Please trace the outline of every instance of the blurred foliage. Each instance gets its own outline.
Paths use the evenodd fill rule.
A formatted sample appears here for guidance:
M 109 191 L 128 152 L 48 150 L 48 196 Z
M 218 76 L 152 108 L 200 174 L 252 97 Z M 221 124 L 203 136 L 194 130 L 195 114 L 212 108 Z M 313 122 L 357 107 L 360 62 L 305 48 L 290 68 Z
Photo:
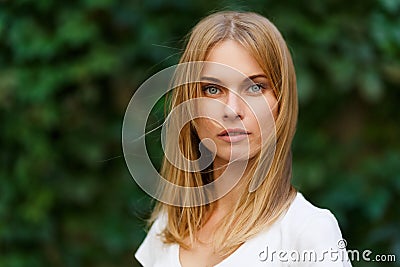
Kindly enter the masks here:
M 132 181 L 124 162 L 121 146 L 121 128 L 124 111 L 135 89 L 147 78 L 161 69 L 176 63 L 182 50 L 182 38 L 201 18 L 216 10 L 229 9 L 256 11 L 270 18 L 283 33 L 293 54 L 298 76 L 300 111 L 298 129 L 294 144 L 294 184 L 316 205 L 329 208 L 337 216 L 350 249 L 369 249 L 376 253 L 397 253 L 397 264 L 400 260 L 400 213 L 397 205 L 400 200 L 400 115 L 398 104 L 400 97 L 400 0 L 319 1 L 315 0 L 255 1 L 169 1 L 161 0 L 139 1 L 84 0 L 61 1 L 41 0 L 2 0 L 0 7 L 0 266 L 139 266 L 132 256 L 145 235 L 143 219 L 147 217 L 151 208 L 150 198 Z M 378 263 L 359 262 L 352 266 L 382 266 Z

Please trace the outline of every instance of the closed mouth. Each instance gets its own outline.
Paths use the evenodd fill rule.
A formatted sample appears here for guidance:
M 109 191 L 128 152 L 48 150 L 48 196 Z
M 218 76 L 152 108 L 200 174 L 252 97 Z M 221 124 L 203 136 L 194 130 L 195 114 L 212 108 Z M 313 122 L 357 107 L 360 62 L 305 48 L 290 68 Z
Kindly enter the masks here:
M 241 129 L 227 129 L 223 131 L 218 134 L 218 136 L 234 136 L 243 135 L 247 135 L 251 134 L 251 133 L 245 130 Z

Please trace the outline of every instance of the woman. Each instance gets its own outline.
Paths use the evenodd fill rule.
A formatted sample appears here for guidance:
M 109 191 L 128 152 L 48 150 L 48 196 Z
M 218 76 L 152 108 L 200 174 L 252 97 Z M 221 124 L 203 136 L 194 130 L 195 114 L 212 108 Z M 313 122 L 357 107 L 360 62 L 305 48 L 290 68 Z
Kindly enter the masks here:
M 178 138 L 179 149 L 165 147 L 170 160 L 164 159 L 161 174 L 167 180 L 177 185 L 187 187 L 202 187 L 213 183 L 213 191 L 203 191 L 191 197 L 178 195 L 174 190 L 163 193 L 173 199 L 191 199 L 189 204 L 174 205 L 158 202 L 153 212 L 151 229 L 135 256 L 143 266 L 220 266 L 350 266 L 336 219 L 328 210 L 320 209 L 309 203 L 291 184 L 291 144 L 295 131 L 298 110 L 295 72 L 289 51 L 280 33 L 270 21 L 260 15 L 249 12 L 218 12 L 205 18 L 196 25 L 191 33 L 180 63 L 201 62 L 201 68 L 184 68 L 176 74 L 180 82 L 169 97 L 170 110 L 191 100 L 199 100 L 188 105 L 188 112 L 177 112 L 191 114 L 193 120 L 183 126 L 179 135 L 169 133 L 174 127 L 168 127 L 165 144 L 173 144 L 168 139 Z M 197 171 L 183 169 L 176 166 L 173 159 L 176 153 L 182 153 L 186 159 L 195 160 L 204 155 L 205 151 L 212 157 L 211 163 Z M 169 124 L 179 123 L 179 116 L 175 116 Z M 228 185 L 213 182 L 227 181 Z M 186 78 L 193 82 L 182 83 Z

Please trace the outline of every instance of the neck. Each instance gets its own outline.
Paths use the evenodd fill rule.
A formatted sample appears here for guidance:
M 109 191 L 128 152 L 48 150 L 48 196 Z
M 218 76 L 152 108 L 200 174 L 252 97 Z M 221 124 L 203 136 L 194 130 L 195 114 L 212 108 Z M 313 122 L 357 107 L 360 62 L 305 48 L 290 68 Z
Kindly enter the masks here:
M 215 158 L 213 165 L 214 173 L 213 171 L 214 179 L 218 179 L 223 177 L 220 176 L 223 175 L 224 179 L 228 179 L 238 181 L 234 187 L 231 190 L 216 201 L 216 211 L 223 214 L 227 213 L 236 203 L 242 193 L 242 189 L 245 184 L 241 180 L 246 172 L 247 174 L 249 170 L 249 165 L 247 161 L 237 161 L 229 163 Z M 227 191 L 226 186 L 221 186 L 220 188 L 216 187 L 217 192 L 221 195 Z M 247 166 L 244 165 L 247 164 Z

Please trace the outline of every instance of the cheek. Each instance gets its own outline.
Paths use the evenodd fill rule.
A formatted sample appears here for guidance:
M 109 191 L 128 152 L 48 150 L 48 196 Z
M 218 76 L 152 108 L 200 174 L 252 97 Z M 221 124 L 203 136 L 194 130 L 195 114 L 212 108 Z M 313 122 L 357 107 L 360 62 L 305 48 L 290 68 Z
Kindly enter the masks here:
M 223 128 L 220 120 L 221 116 L 221 112 L 223 112 L 223 104 L 217 100 L 202 98 L 197 104 L 195 108 L 195 118 L 196 130 L 200 139 L 201 139 L 215 135 L 217 130 Z
M 203 119 L 209 118 L 216 119 L 218 118 L 218 114 L 223 110 L 223 104 L 220 102 L 216 100 L 212 99 L 203 98 L 200 100 L 198 100 L 196 108 L 196 116 Z
M 275 97 L 271 97 L 268 102 L 272 112 L 272 114 L 273 115 L 275 122 L 278 116 L 278 109 L 279 107 L 278 102 Z
M 265 95 L 273 116 L 276 121 L 278 114 L 278 109 L 279 107 L 277 99 L 274 93 L 272 91 L 268 93 L 270 94 Z
M 258 151 L 263 146 L 267 144 L 270 138 L 274 138 L 276 129 L 275 126 L 275 121 L 277 117 L 278 112 L 277 105 L 278 107 L 276 98 L 272 95 L 270 96 L 266 95 L 264 98 L 258 99 L 256 103 L 252 103 L 251 108 L 252 106 L 253 111 L 251 114 L 251 126 L 254 133 L 254 137 L 251 150 L 254 152 Z
M 273 116 L 275 120 L 278 114 L 278 103 L 277 99 L 275 95 L 272 91 L 269 91 L 264 97 L 269 106 L 270 112 Z
M 267 123 L 269 124 L 276 119 L 278 112 L 278 107 L 276 98 L 273 96 L 267 95 L 263 97 L 256 99 L 252 101 L 248 101 L 249 105 L 251 108 L 249 111 L 249 115 L 250 115 L 253 121 L 255 121 L 262 127 Z
M 266 115 L 267 118 L 265 118 L 266 122 L 270 124 L 270 123 L 274 123 L 276 121 L 278 114 L 278 102 L 274 94 L 272 93 L 270 93 L 265 96 L 266 101 L 268 104 Z
M 197 118 L 199 119 L 195 119 L 196 129 L 197 134 L 203 145 L 212 153 L 216 153 L 217 149 L 215 145 L 215 140 L 213 139 L 215 136 L 217 131 L 216 124 L 213 120 L 204 118 Z
M 197 127 L 196 128 L 197 133 L 200 139 L 203 139 L 211 136 L 211 133 L 214 131 L 216 127 L 215 123 L 212 119 L 204 118 L 199 118 L 195 120 L 195 122 Z

